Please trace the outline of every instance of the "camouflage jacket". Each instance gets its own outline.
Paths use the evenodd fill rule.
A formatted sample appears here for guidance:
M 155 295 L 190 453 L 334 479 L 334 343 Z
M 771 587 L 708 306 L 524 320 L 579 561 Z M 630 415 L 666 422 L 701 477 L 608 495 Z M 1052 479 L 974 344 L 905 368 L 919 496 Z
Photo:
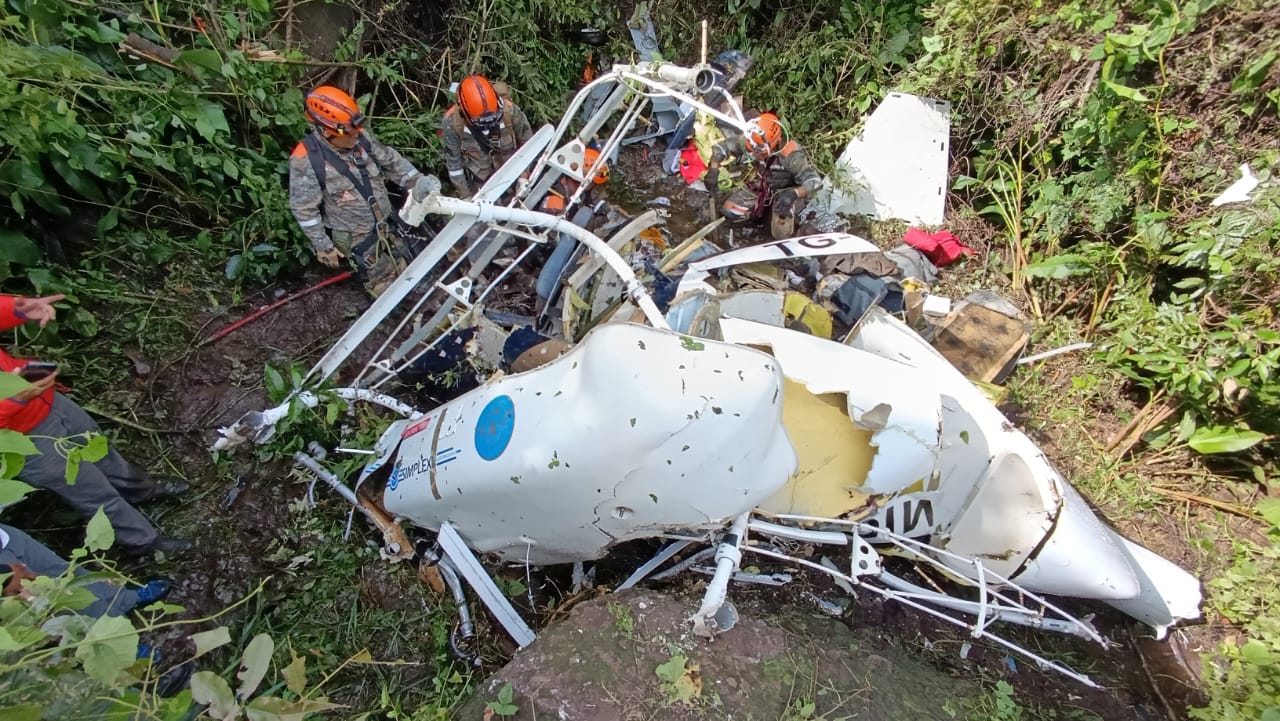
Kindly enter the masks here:
M 347 177 L 333 166 L 333 155 L 327 159 L 323 190 L 314 170 L 306 146 L 300 142 L 291 155 L 289 162 L 289 206 L 316 253 L 335 247 L 328 231 L 347 232 L 355 242 L 360 242 L 375 229 L 376 221 L 369 201 Z M 386 184 L 387 179 L 405 189 L 410 189 L 421 173 L 396 150 L 380 143 L 367 131 L 361 131 L 367 140 L 368 152 L 359 144 L 351 150 L 334 149 L 338 157 L 345 159 L 350 172 L 357 179 L 361 179 L 360 161 L 366 161 L 370 184 L 383 220 L 390 221 L 395 211 L 388 196 Z
M 799 186 L 803 186 L 810 196 L 821 186 L 821 177 L 808 159 L 805 151 L 795 140 L 789 140 L 779 152 L 773 154 L 764 162 L 765 168 L 764 174 L 769 187 L 775 190 Z M 711 162 L 719 164 L 730 158 L 736 158 L 738 163 L 749 163 L 752 158 L 745 145 L 745 137 L 741 135 L 732 135 L 713 147 L 711 153 Z
M 512 100 L 504 99 L 504 111 L 500 137 L 495 148 L 485 149 L 473 134 L 469 126 L 462 120 L 457 106 L 451 107 L 442 118 L 440 127 L 445 162 L 450 179 L 458 190 L 468 196 L 472 195 L 493 171 L 511 157 L 518 147 L 530 139 L 533 132 L 525 113 Z

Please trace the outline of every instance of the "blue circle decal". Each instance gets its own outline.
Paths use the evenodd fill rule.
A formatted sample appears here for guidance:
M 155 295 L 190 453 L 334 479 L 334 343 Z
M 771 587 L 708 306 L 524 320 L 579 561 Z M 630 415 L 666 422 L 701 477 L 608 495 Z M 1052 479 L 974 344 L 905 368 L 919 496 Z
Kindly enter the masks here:
M 486 460 L 495 460 L 503 454 L 510 442 L 514 429 L 515 412 L 513 400 L 508 395 L 500 395 L 491 400 L 479 415 L 475 431 L 475 447 L 479 456 Z

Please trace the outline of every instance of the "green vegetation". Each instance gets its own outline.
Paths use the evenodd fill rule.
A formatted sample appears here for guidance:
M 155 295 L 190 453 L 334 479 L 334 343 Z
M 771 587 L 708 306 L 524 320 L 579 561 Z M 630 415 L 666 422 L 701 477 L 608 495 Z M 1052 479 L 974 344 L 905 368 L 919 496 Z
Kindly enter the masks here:
M 1273 250 L 1280 235 L 1279 134 L 1280 19 L 1265 0 L 979 2 L 950 0 L 908 2 L 727 0 L 717 7 L 679 0 L 658 5 L 655 18 L 664 57 L 694 59 L 698 20 L 709 18 L 713 50 L 737 46 L 757 59 L 742 89 L 752 106 L 779 109 L 791 130 L 826 168 L 885 92 L 897 89 L 952 101 L 954 186 L 948 225 L 984 255 L 943 275 L 958 287 L 995 284 L 1031 311 L 1040 348 L 1091 339 L 1093 350 L 1020 371 L 1009 387 L 1020 415 L 1080 489 L 1131 535 L 1149 524 L 1207 582 L 1209 615 L 1232 624 L 1205 662 L 1210 702 L 1197 719 L 1248 719 L 1280 714 L 1280 541 L 1276 457 L 1280 425 L 1280 264 Z M 506 78 L 535 123 L 555 119 L 588 54 L 561 32 L 581 22 L 612 29 L 599 61 L 627 60 L 632 54 L 623 24 L 631 8 L 592 0 L 525 0 L 458 5 L 407 2 L 372 10 L 353 0 L 323 5 L 338 33 L 330 45 L 300 36 L 293 3 L 104 2 L 9 0 L 0 16 L 0 115 L 7 143 L 0 151 L 0 190 L 13 209 L 0 223 L 0 287 L 7 292 L 68 293 L 56 325 L 16 332 L 19 348 L 63 363 L 81 395 L 106 408 L 129 407 L 126 348 L 139 345 L 152 359 L 187 353 L 200 330 L 197 314 L 224 312 L 267 281 L 295 276 L 310 256 L 288 211 L 283 180 L 287 153 L 303 131 L 300 88 L 321 80 L 353 78 L 378 134 L 425 169 L 440 166 L 435 131 L 449 82 L 472 70 Z M 374 550 L 341 540 L 341 511 L 293 508 L 269 554 L 283 575 L 230 621 L 241 647 L 261 631 L 294 647 L 271 654 L 287 678 L 296 652 L 328 680 L 327 693 L 354 710 L 392 719 L 445 718 L 472 680 L 446 661 L 447 620 L 400 573 L 395 587 L 422 604 L 380 609 L 357 591 Z M 1211 208 L 1208 201 L 1233 181 L 1245 161 L 1264 182 L 1250 203 Z M 1012 690 L 995 687 L 992 717 L 1018 718 Z M 0 435 L 0 468 L 11 477 L 23 450 Z M 330 403 L 292 422 L 331 423 L 339 409 Z M 268 391 L 281 394 L 292 374 L 267 371 Z M 297 449 L 282 445 L 264 451 L 263 459 Z M 689 677 L 671 665 L 669 684 Z M 155 46 L 176 54 L 148 58 Z

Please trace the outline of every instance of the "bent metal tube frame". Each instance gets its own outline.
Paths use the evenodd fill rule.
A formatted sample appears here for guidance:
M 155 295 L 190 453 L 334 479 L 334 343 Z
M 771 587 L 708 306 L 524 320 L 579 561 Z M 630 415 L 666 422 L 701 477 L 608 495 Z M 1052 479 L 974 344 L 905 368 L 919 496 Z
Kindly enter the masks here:
M 346 386 L 330 391 L 300 389 L 280 407 L 250 414 L 223 431 L 215 449 L 268 440 L 293 403 L 315 407 L 328 392 L 350 403 L 370 402 L 402 416 L 370 452 L 374 458 L 351 489 L 320 471 L 319 459 L 302 452 L 297 462 L 304 472 L 329 484 L 384 533 L 383 556 L 397 561 L 414 555 L 396 532 L 404 519 L 362 504 L 355 491 L 377 470 L 393 463 L 400 443 L 411 435 L 412 425 L 434 423 L 437 436 L 445 422 L 443 408 L 422 411 L 385 393 L 388 383 L 467 319 L 450 319 L 453 309 L 475 310 L 535 248 L 561 232 L 575 239 L 622 279 L 626 295 L 654 329 L 677 337 L 632 269 L 606 241 L 567 221 L 588 183 L 570 198 L 564 217 L 531 211 L 560 176 L 591 177 L 597 168 L 583 168 L 584 143 L 601 131 L 615 114 L 622 113 L 600 150 L 603 163 L 629 134 L 650 97 L 667 95 L 738 129 L 746 127 L 738 107 L 729 115 L 704 105 L 693 93 L 706 87 L 705 69 L 652 64 L 616 67 L 579 91 L 558 127 L 544 126 L 469 200 L 434 194 L 406 212 L 439 214 L 451 218 L 438 235 L 308 373 L 306 387 L 316 389 L 340 372 L 353 353 L 397 311 L 403 315 L 367 361 L 351 371 Z M 764 514 L 747 505 L 718 524 L 638 530 L 632 537 L 668 538 L 711 547 L 715 566 L 701 605 L 690 619 L 697 632 L 710 636 L 730 629 L 736 618 L 727 594 L 744 552 L 823 573 L 853 587 L 908 606 L 966 630 L 976 639 L 987 639 L 1040 665 L 1092 686 L 1090 679 L 990 631 L 996 621 L 1064 633 L 1106 645 L 1092 625 L 985 567 L 979 559 L 962 557 L 884 529 L 842 519 Z M 532 632 L 477 562 L 456 528 L 447 521 L 435 527 L 447 585 L 457 601 L 462 576 L 521 648 L 534 640 Z M 952 595 L 914 585 L 887 571 L 872 543 L 969 588 L 976 599 Z M 786 552 L 796 542 L 850 551 L 844 568 L 814 562 Z M 599 111 L 571 136 L 570 127 L 589 92 L 605 84 L 613 88 Z M 513 238 L 529 242 L 506 267 L 491 262 Z M 420 319 L 428 298 L 443 296 L 442 303 L 425 323 Z M 477 295 L 474 290 L 486 271 L 494 276 Z M 465 244 L 456 260 L 445 263 L 447 251 Z M 469 616 L 459 623 L 463 636 L 473 633 Z M 645 568 L 656 572 L 669 557 L 658 557 Z M 434 488 L 437 455 L 427 460 Z M 633 223 L 626 232 L 637 235 L 647 225 Z M 427 291 L 413 301 L 410 294 L 425 285 Z M 962 578 L 955 570 L 960 565 L 973 569 Z M 575 560 L 593 560 L 594 548 Z

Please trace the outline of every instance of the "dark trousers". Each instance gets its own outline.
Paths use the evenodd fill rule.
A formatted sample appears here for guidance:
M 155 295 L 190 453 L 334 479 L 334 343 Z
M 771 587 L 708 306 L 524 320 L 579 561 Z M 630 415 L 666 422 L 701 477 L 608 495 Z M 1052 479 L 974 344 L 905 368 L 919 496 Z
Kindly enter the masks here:
M 0 551 L 0 565 L 12 567 L 15 563 L 20 563 L 39 576 L 58 577 L 65 573 L 69 564 L 47 547 L 25 533 L 8 525 L 0 524 L 0 531 L 8 536 L 8 542 Z M 104 615 L 117 616 L 126 613 L 137 605 L 137 592 L 105 581 L 99 581 L 85 584 L 81 586 L 93 594 L 97 600 L 79 612 L 85 616 L 96 617 Z M 77 570 L 77 575 L 84 574 L 84 570 Z
M 28 434 L 41 455 L 28 456 L 18 479 L 38 488 L 54 492 L 87 520 L 101 507 L 114 528 L 117 542 L 122 548 L 141 549 L 154 542 L 158 534 L 151 522 L 131 504 L 147 500 L 155 493 L 155 484 L 146 474 L 126 461 L 112 447 L 104 458 L 94 463 L 81 462 L 74 482 L 68 483 L 66 477 L 66 457 L 57 448 L 60 439 L 101 432 L 98 426 L 83 409 L 59 393 L 55 393 L 50 415 Z

